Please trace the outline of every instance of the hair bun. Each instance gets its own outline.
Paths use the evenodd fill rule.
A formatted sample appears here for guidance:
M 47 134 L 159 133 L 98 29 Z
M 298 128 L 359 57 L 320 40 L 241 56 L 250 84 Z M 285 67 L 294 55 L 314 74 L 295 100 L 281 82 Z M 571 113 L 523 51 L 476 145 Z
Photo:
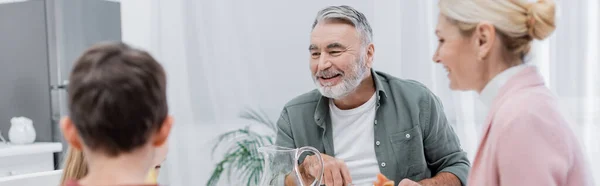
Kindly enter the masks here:
M 535 39 L 542 40 L 548 37 L 556 28 L 555 23 L 555 5 L 553 1 L 547 0 L 539 0 L 538 2 L 532 3 L 527 6 L 527 23 L 528 33 L 531 37 Z

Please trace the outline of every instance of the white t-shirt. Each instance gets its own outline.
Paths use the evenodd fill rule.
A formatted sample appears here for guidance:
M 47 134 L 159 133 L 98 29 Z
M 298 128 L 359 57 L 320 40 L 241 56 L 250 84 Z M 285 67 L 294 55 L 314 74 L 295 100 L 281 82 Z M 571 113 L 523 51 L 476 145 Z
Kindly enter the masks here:
M 332 126 L 333 142 L 335 158 L 345 161 L 351 175 L 354 185 L 371 185 L 376 180 L 376 176 L 379 171 L 378 163 L 376 157 L 374 143 L 374 123 L 376 112 L 376 95 L 374 94 L 367 102 L 357 108 L 346 110 L 342 110 L 336 107 L 331 99 L 329 103 Z

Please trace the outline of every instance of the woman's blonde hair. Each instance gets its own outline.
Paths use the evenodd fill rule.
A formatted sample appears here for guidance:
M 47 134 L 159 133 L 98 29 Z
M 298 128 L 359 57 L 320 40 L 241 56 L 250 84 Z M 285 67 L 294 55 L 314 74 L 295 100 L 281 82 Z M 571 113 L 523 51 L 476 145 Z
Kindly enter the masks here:
M 442 14 L 452 22 L 457 25 L 463 34 L 470 35 L 474 30 L 479 22 L 485 21 L 493 24 L 500 36 L 503 43 L 508 51 L 520 57 L 522 57 L 528 53 L 530 49 L 530 44 L 533 39 L 543 40 L 551 34 L 555 29 L 555 5 L 553 1 L 549 0 L 540 0 L 536 2 L 528 2 L 525 0 L 440 0 L 438 5 Z
M 78 180 L 84 177 L 88 174 L 88 168 L 83 152 L 73 148 L 69 148 L 67 152 L 66 157 L 64 164 L 63 173 L 61 179 L 61 186 L 65 185 L 67 181 L 72 180 Z M 156 168 L 152 168 L 149 172 L 147 176 L 146 183 L 153 184 L 157 182 L 158 173 Z M 166 156 L 166 147 L 160 147 L 158 151 L 162 156 Z M 160 165 L 156 166 L 160 168 Z
M 77 149 L 69 148 L 66 156 L 66 160 L 64 161 L 64 165 L 63 172 L 61 180 L 61 185 L 63 185 L 69 180 L 78 180 L 82 178 L 87 175 L 88 171 L 87 163 L 85 161 L 83 153 Z

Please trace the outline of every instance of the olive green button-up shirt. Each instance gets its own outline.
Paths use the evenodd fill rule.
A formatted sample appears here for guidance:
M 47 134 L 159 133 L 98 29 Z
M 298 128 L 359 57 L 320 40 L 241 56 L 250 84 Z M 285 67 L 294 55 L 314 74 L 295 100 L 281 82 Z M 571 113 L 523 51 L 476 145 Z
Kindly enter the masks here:
M 381 173 L 398 183 L 405 178 L 417 181 L 434 176 L 441 172 L 448 172 L 457 176 L 465 186 L 470 164 L 465 153 L 461 148 L 458 138 L 448 122 L 443 112 L 443 108 L 438 98 L 423 85 L 415 81 L 400 79 L 381 72 L 371 70 L 377 97 L 376 115 L 373 125 L 376 144 L 373 144 Z M 297 97 L 286 104 L 277 122 L 278 130 L 275 145 L 291 148 L 297 148 L 305 146 L 311 146 L 317 149 L 322 153 L 335 157 L 332 129 L 329 113 L 329 98 L 323 97 L 317 89 Z

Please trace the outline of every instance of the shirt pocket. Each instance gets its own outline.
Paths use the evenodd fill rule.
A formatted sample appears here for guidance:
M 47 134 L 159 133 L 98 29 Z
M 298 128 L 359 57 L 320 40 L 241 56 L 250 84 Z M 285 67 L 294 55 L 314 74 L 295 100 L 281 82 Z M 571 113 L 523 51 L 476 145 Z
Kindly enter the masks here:
M 398 163 L 398 176 L 402 178 L 408 178 L 422 174 L 427 170 L 427 163 L 425 159 L 423 144 L 423 138 L 421 132 L 420 126 L 416 126 L 411 129 L 393 134 L 391 136 L 391 140 L 393 151 Z

